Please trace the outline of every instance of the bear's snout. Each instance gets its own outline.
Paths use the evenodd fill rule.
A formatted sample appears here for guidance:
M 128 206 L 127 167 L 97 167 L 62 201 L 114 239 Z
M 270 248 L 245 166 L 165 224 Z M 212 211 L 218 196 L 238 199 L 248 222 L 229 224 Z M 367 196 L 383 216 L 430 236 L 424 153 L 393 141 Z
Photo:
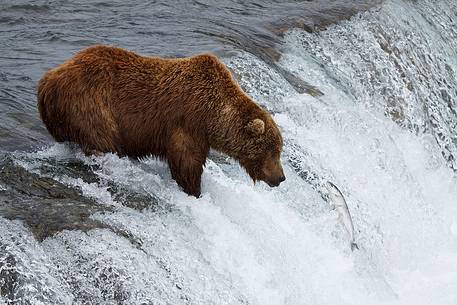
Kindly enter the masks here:
M 263 178 L 262 180 L 266 182 L 270 187 L 275 187 L 279 186 L 281 182 L 285 181 L 286 178 L 285 178 L 282 166 L 281 165 L 280 160 L 276 160 L 272 158 L 268 158 L 265 163 L 262 172 L 263 170 Z
M 265 181 L 270 187 L 275 187 L 279 186 L 281 182 L 285 181 L 286 179 L 283 173 L 282 175 L 276 178 L 270 179 L 266 178 Z

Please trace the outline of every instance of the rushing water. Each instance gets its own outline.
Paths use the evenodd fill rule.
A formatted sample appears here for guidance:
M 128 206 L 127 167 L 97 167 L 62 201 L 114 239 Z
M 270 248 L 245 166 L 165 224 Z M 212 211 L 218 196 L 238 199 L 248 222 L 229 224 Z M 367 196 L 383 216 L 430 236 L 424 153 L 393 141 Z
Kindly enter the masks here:
M 217 4 L 211 1 L 142 4 L 67 2 L 0 4 L 0 149 L 1 154 L 0 200 L 0 304 L 409 304 L 457 304 L 457 77 L 457 5 L 453 0 L 392 1 L 387 1 L 337 24 L 321 28 L 370 5 L 366 3 L 346 1 L 288 2 L 226 2 Z M 41 74 L 84 46 L 97 42 L 112 43 L 146 54 L 178 56 L 209 50 L 221 55 L 245 91 L 273 114 L 285 138 L 283 161 L 287 180 L 277 189 L 253 183 L 235 161 L 213 153 L 203 173 L 202 197 L 196 200 L 180 191 L 164 163 L 151 159 L 134 161 L 109 154 L 102 157 L 85 157 L 76 147 L 52 143 L 36 114 L 34 88 Z M 347 235 L 335 211 L 323 197 L 322 184 L 329 179 L 344 193 L 353 218 L 359 250 L 351 251 Z M 313 87 L 321 94 L 300 93 L 290 75 Z

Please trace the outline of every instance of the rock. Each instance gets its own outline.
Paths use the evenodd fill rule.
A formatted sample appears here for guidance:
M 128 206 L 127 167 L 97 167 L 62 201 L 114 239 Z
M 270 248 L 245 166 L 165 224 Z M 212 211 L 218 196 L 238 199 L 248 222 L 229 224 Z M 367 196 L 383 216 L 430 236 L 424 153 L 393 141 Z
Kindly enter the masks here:
M 106 228 L 106 225 L 89 217 L 96 212 L 106 212 L 112 210 L 108 207 L 99 205 L 92 200 L 82 196 L 81 192 L 65 185 L 50 178 L 42 177 L 36 174 L 28 172 L 22 167 L 15 165 L 13 161 L 8 159 L 0 164 L 0 184 L 4 186 L 4 190 L 0 190 L 0 216 L 13 220 L 18 219 L 24 221 L 30 228 L 36 239 L 42 241 L 47 237 L 63 230 L 80 230 L 87 231 L 96 228 Z

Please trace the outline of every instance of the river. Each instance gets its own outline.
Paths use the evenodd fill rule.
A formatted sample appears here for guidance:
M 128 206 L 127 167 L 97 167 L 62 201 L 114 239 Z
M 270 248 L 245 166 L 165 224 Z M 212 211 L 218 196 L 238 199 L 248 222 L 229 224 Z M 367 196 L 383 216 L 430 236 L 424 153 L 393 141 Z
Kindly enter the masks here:
M 0 1 L 0 304 L 316 304 L 412 304 L 457 305 L 457 3 L 451 0 L 320 1 L 112 1 Z M 212 151 L 202 176 L 202 196 L 198 199 L 185 195 L 174 182 L 165 163 L 151 158 L 136 161 L 111 154 L 89 158 L 73 145 L 55 143 L 42 124 L 36 109 L 36 84 L 43 73 L 87 46 L 98 43 L 115 45 L 146 55 L 181 57 L 204 52 L 215 52 L 226 64 L 244 90 L 275 117 L 285 141 L 282 159 L 287 180 L 275 189 L 260 183 L 254 185 L 241 167 L 233 160 Z M 324 194 L 323 187 L 330 180 L 342 191 L 352 216 L 358 248 L 352 251 L 345 228 Z

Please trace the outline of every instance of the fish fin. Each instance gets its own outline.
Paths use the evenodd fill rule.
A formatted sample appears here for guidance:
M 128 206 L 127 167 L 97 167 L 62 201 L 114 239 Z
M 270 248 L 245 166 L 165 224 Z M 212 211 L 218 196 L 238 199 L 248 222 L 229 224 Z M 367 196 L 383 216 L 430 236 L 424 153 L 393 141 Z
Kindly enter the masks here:
M 359 250 L 359 248 L 357 244 L 358 243 L 353 242 L 352 241 L 350 245 L 351 247 L 351 251 L 354 251 L 355 249 Z

